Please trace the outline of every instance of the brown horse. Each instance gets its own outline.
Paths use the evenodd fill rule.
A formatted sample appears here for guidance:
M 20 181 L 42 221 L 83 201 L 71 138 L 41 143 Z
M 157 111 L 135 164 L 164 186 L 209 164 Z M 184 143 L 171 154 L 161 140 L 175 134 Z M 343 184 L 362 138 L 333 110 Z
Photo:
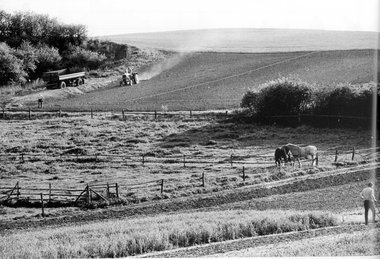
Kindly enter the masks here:
M 282 161 L 283 162 L 285 163 L 289 161 L 290 159 L 290 157 L 288 156 L 286 151 L 285 148 L 281 147 L 282 148 L 276 148 L 274 156 L 276 166 L 281 166 Z
M 314 160 L 315 162 L 318 158 L 317 148 L 316 147 L 311 145 L 305 147 L 301 147 L 290 143 L 285 145 L 281 148 L 284 148 L 286 153 L 287 154 L 291 153 L 291 154 L 294 158 L 294 160 L 298 160 L 299 166 L 300 168 L 301 166 L 300 158 L 312 159 L 312 164 L 310 165 L 314 166 Z

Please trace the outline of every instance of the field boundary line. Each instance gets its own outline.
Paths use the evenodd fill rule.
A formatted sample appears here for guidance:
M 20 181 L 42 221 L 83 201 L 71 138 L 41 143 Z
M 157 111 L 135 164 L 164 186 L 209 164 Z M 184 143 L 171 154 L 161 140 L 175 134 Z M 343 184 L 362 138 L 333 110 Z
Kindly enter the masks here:
M 237 77 L 248 74 L 267 68 L 280 64 L 285 63 L 317 53 L 322 52 L 320 51 L 312 51 L 305 54 L 299 56 L 269 64 L 264 66 L 253 69 L 243 72 L 224 77 L 196 84 L 181 88 L 164 92 L 135 98 L 127 100 L 124 101 L 127 102 L 132 102 L 141 100 L 154 97 L 165 95 L 172 93 L 183 91 L 190 89 L 199 87 L 205 85 L 221 81 Z

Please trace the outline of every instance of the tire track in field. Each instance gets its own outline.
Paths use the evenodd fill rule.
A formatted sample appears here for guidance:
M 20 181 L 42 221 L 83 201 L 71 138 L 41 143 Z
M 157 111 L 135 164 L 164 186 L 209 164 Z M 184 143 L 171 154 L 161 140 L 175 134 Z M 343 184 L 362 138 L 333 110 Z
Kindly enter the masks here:
M 285 63 L 305 57 L 317 53 L 322 52 L 320 51 L 313 51 L 299 56 L 284 60 L 280 61 L 267 65 L 257 68 L 240 73 L 208 81 L 192 85 L 178 89 L 176 89 L 156 94 L 153 94 L 135 98 L 127 100 L 124 101 L 128 102 L 132 102 L 155 97 L 169 94 L 179 92 L 186 90 L 195 88 L 209 84 L 233 78 L 238 77 L 245 75 L 264 69 L 284 63 Z

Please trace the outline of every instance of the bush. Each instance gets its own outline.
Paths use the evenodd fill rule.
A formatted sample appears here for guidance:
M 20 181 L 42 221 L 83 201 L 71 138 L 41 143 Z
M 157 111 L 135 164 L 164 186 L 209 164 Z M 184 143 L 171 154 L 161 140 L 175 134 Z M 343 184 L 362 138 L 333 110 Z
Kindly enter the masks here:
M 316 94 L 315 107 L 315 113 L 320 114 L 338 115 L 359 116 L 369 116 L 372 111 L 372 91 L 368 89 L 356 91 L 354 87 L 344 86 L 340 86 L 334 89 L 321 90 Z
M 26 80 L 27 75 L 25 71 L 23 69 L 24 64 L 23 61 L 15 56 L 13 51 L 8 45 L 4 43 L 0 43 L 0 85 L 5 85 L 10 83 L 14 83 L 25 82 Z
M 312 93 L 307 84 L 298 80 L 287 78 L 283 78 L 270 82 L 262 86 L 262 89 L 258 94 L 251 91 L 244 95 L 241 106 L 255 112 L 260 116 L 289 115 L 303 113 L 309 110 L 310 106 Z
M 66 66 L 69 67 L 86 67 L 90 69 L 97 69 L 106 58 L 105 55 L 99 53 L 84 49 L 80 47 L 76 46 L 76 47 L 72 46 L 69 51 L 67 55 L 65 57 L 67 61 L 66 62 Z
M 370 124 L 369 120 L 373 111 L 372 100 L 375 88 L 378 89 L 377 84 L 373 83 L 362 85 L 343 85 L 324 87 L 317 87 L 301 81 L 297 79 L 281 78 L 258 87 L 262 90 L 255 92 L 251 90 L 246 93 L 242 99 L 241 106 L 244 110 L 234 119 L 238 119 L 248 111 L 248 115 L 252 121 L 257 121 L 270 124 L 274 123 L 289 126 L 298 126 L 301 120 L 301 116 L 287 116 L 290 115 L 307 115 L 302 118 L 302 124 L 323 127 L 362 127 L 360 126 L 368 127 Z M 337 116 L 337 119 L 330 119 L 330 116 Z M 277 115 L 284 115 L 282 118 Z M 342 116 L 347 117 L 341 120 Z M 379 89 L 377 93 L 379 99 Z M 330 115 L 328 116 L 319 116 L 321 115 Z

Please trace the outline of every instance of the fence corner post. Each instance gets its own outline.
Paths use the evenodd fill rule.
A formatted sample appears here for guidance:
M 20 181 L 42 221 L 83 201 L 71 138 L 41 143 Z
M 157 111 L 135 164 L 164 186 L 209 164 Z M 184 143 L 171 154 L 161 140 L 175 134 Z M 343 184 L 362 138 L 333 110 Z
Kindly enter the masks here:
M 164 189 L 164 179 L 161 179 L 161 195 L 163 193 Z
M 116 197 L 119 198 L 119 188 L 118 183 L 115 183 L 116 193 Z
M 355 147 L 353 147 L 352 154 L 352 160 L 354 160 L 355 154 Z
M 43 194 L 42 193 L 40 194 L 41 202 L 42 216 L 43 218 L 45 216 L 44 209 L 44 205 Z

